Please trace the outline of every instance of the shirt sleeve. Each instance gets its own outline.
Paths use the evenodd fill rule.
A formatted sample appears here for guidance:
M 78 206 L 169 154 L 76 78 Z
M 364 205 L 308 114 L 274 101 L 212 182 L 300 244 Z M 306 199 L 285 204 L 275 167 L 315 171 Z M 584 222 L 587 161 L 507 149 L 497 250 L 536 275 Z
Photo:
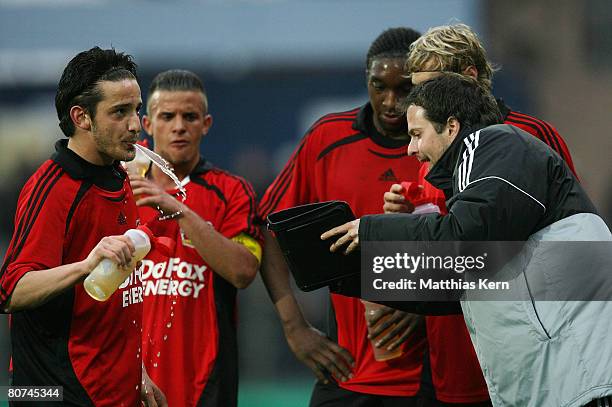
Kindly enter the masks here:
M 63 201 L 57 192 L 56 183 L 62 175 L 52 173 L 47 177 L 41 177 L 37 179 L 30 179 L 24 187 L 18 200 L 13 236 L 8 248 L 0 273 L 0 303 L 4 304 L 8 298 L 13 292 L 19 280 L 28 272 L 34 270 L 45 270 L 62 265 L 64 236 L 66 224 L 67 212 L 62 209 Z
M 314 183 L 309 181 L 309 178 L 314 177 L 314 166 L 315 162 L 312 151 L 313 151 L 312 141 L 317 131 L 316 128 L 314 132 L 304 137 L 280 173 L 266 191 L 261 199 L 258 210 L 260 219 L 265 222 L 268 215 L 274 212 L 291 207 L 316 201 L 315 193 L 313 186 Z
M 219 232 L 230 239 L 242 234 L 247 235 L 255 239 L 261 244 L 262 238 L 256 219 L 257 212 L 256 197 L 255 193 L 251 185 L 247 181 L 240 177 L 232 176 L 228 184 L 230 187 L 229 194 L 226 195 L 228 200 L 225 213 Z

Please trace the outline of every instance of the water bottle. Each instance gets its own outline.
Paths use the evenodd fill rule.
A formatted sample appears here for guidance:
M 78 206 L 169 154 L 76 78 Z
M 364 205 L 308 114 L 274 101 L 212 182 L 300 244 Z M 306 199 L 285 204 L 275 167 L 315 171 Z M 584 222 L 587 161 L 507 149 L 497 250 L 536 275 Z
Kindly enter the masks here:
M 144 231 L 140 229 L 130 229 L 123 234 L 131 240 L 135 247 L 135 251 L 130 264 L 124 267 L 119 267 L 117 263 L 107 258 L 103 259 L 91 272 L 84 282 L 84 288 L 89 295 L 96 300 L 101 301 L 106 301 L 117 289 L 133 271 L 137 263 L 147 255 L 151 248 L 151 242 L 148 234 Z

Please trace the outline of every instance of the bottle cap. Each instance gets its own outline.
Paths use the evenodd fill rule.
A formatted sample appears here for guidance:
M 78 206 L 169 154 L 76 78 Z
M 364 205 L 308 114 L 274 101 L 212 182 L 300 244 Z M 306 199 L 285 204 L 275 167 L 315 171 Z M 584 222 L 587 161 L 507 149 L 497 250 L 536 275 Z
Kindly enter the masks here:
M 164 256 L 172 256 L 176 245 L 176 243 L 173 239 L 166 237 L 156 237 L 153 233 L 146 225 L 141 225 L 136 228 L 142 231 L 148 235 L 151 245 L 151 250 L 155 250 Z

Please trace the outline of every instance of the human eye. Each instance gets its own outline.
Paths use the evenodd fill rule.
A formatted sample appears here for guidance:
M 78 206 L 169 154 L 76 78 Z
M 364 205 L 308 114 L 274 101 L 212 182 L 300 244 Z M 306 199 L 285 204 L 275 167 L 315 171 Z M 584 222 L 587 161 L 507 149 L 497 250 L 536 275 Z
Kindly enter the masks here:
M 161 113 L 160 114 L 160 118 L 165 121 L 169 121 L 172 120 L 173 116 L 173 114 L 168 112 L 163 112 Z
M 116 115 L 116 116 L 121 117 L 125 116 L 127 113 L 127 108 L 122 106 L 117 108 L 112 113 Z
M 378 82 L 374 82 L 373 81 L 372 86 L 375 90 L 380 91 L 384 90 L 384 85 Z
M 197 120 L 198 120 L 199 117 L 198 114 L 194 113 L 188 113 L 184 115 L 186 121 L 193 122 Z

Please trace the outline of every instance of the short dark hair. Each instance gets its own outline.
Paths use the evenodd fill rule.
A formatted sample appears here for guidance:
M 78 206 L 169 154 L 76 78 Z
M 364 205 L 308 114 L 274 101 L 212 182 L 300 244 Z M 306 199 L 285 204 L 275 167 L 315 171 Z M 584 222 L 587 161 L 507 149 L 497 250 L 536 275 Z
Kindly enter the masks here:
M 369 70 L 372 60 L 376 58 L 399 58 L 406 59 L 410 49 L 410 45 L 419 38 L 421 34 L 417 31 L 410 28 L 402 27 L 396 27 L 394 28 L 390 28 L 381 33 L 372 43 L 368 51 L 366 61 L 366 70 Z
M 136 70 L 137 66 L 130 55 L 116 52 L 113 48 L 104 50 L 96 46 L 87 51 L 77 54 L 68 64 L 64 70 L 57 87 L 55 102 L 60 128 L 67 137 L 71 137 L 74 133 L 75 129 L 70 116 L 70 109 L 76 105 L 83 107 L 93 119 L 95 116 L 97 104 L 101 101 L 103 96 L 98 85 L 102 81 L 118 81 L 126 79 L 137 79 Z
M 202 80 L 194 73 L 188 70 L 172 69 L 160 73 L 155 76 L 148 90 L 147 113 L 151 115 L 150 108 L 150 104 L 151 96 L 157 91 L 168 91 L 172 92 L 181 91 L 193 91 L 200 92 L 203 96 L 203 101 L 204 113 L 207 113 L 208 109 L 208 102 L 206 92 Z
M 442 132 L 449 118 L 453 117 L 457 119 L 463 128 L 473 128 L 477 126 L 486 126 L 502 123 L 502 116 L 496 101 L 486 86 L 480 83 L 474 78 L 455 73 L 446 72 L 430 80 L 414 86 L 403 104 L 405 109 L 411 105 L 421 106 L 425 111 L 425 117 L 431 122 L 438 133 Z

